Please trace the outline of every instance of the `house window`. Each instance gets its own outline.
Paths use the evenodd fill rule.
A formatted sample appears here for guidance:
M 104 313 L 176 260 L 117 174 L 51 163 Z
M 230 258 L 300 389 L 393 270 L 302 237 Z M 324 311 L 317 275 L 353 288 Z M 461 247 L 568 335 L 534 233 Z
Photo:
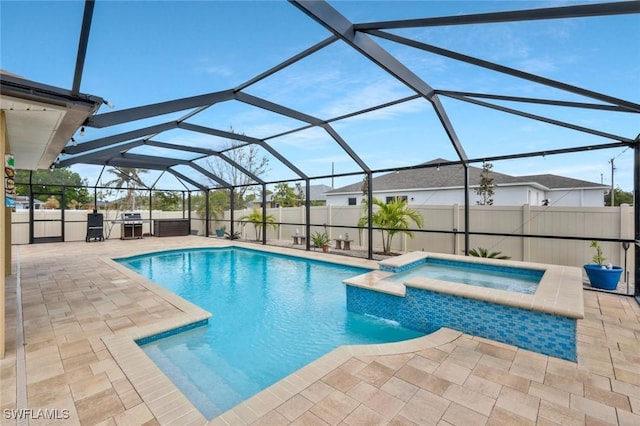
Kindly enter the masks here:
M 357 201 L 356 197 L 352 197 L 348 198 L 348 205 L 353 206 L 353 205 L 357 205 Z
M 405 195 L 401 196 L 387 196 L 386 199 L 386 203 L 389 203 L 395 200 L 401 200 L 406 202 L 408 201 L 408 197 Z

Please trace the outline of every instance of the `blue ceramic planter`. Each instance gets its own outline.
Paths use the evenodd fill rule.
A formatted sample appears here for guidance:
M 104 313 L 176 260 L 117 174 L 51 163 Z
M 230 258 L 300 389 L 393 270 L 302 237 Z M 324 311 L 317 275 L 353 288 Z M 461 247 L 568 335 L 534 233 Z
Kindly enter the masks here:
M 595 264 L 587 264 L 583 266 L 586 272 L 592 287 L 607 290 L 616 290 L 623 268 L 614 265 L 612 269 L 603 268 L 599 265 Z

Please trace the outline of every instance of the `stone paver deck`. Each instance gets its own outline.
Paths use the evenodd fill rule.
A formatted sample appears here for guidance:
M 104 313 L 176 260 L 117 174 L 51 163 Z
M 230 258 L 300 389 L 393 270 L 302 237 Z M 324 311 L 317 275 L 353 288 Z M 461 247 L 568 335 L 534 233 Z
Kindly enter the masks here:
M 434 424 L 444 425 L 521 424 L 603 424 L 640 425 L 640 307 L 633 298 L 604 293 L 584 291 L 585 319 L 578 322 L 578 363 L 574 363 L 528 352 L 515 347 L 445 329 L 423 338 L 397 344 L 339 348 L 210 422 L 210 424 L 317 425 Z M 7 355 L 0 363 L 0 424 L 63 424 L 100 425 L 207 424 L 206 420 L 147 358 L 131 339 L 205 318 L 207 313 L 112 262 L 110 258 L 173 248 L 207 246 L 227 243 L 223 240 L 191 236 L 184 238 L 146 238 L 141 240 L 45 244 L 14 247 L 13 274 L 6 283 Z M 327 254 L 311 252 L 306 254 L 327 259 Z M 345 259 L 364 266 L 365 260 Z M 24 410 L 20 421 L 13 410 Z

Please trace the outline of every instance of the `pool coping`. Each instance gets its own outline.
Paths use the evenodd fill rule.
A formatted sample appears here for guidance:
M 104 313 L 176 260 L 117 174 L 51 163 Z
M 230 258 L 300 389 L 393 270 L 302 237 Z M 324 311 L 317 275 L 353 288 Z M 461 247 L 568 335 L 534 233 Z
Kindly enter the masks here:
M 527 294 L 456 283 L 421 277 L 410 279 L 403 284 L 384 280 L 394 272 L 378 270 L 370 272 L 345 280 L 344 284 L 403 297 L 406 292 L 406 287 L 428 290 L 450 295 L 488 302 L 576 319 L 584 319 L 582 272 L 580 268 L 518 261 L 493 259 L 425 252 L 412 252 L 378 262 L 384 267 L 403 269 L 402 268 L 430 257 L 439 259 L 529 269 L 545 271 L 534 294 Z
M 102 258 L 102 260 L 164 299 L 185 314 L 143 327 L 129 328 L 101 338 L 105 346 L 146 405 L 161 424 L 200 424 L 221 425 L 250 423 L 282 404 L 354 356 L 370 356 L 408 353 L 443 345 L 460 337 L 463 333 L 450 329 L 444 328 L 425 336 L 400 342 L 366 345 L 347 345 L 338 347 L 211 420 L 207 419 L 144 352 L 135 341 L 207 320 L 212 314 L 134 272 L 111 258 Z M 327 262 L 370 269 L 377 268 L 378 262 L 365 259 L 351 258 L 323 253 L 307 252 L 279 247 L 265 247 L 239 242 L 231 242 L 201 247 L 210 248 L 239 247 Z M 151 249 L 135 256 L 158 252 Z

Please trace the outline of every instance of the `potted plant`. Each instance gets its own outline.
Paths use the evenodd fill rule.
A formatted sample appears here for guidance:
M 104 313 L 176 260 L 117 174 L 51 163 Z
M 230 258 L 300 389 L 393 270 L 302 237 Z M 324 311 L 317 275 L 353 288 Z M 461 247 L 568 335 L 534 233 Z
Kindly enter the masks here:
M 227 226 L 223 225 L 222 226 L 216 229 L 215 232 L 217 237 L 224 237 L 225 235 L 226 227 Z
M 594 263 L 583 265 L 592 287 L 607 290 L 616 290 L 622 271 L 621 267 L 603 263 L 607 260 L 603 255 L 602 249 L 597 241 L 592 241 L 590 247 L 594 248 L 595 252 L 592 258 Z
M 233 240 L 240 239 L 241 237 L 241 233 L 236 231 L 236 232 L 231 233 L 226 231 L 224 235 L 226 239 Z
M 323 233 L 317 232 L 311 235 L 311 240 L 313 241 L 314 247 L 319 248 L 321 247 L 323 250 L 323 252 L 328 252 L 329 243 L 329 239 L 326 233 Z

